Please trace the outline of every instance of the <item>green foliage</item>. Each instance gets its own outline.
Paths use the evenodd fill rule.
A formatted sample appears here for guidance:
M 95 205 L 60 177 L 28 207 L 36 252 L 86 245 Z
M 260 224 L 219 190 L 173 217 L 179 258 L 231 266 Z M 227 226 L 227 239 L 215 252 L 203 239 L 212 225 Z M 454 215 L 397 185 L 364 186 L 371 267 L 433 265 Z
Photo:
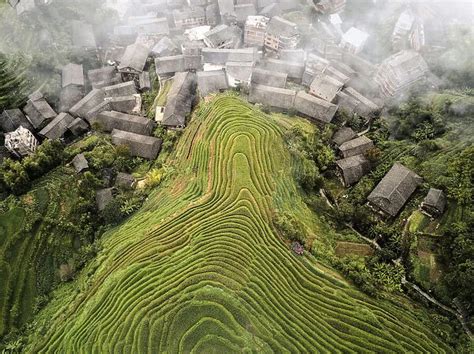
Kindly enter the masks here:
M 276 212 L 273 218 L 273 223 L 281 235 L 286 239 L 292 241 L 297 241 L 303 244 L 306 244 L 307 234 L 305 228 L 294 216 L 287 212 Z
M 17 108 L 21 106 L 26 102 L 27 92 L 28 92 L 30 83 L 27 77 L 26 69 L 28 65 L 24 57 L 7 57 L 0 52 L 0 107 L 3 109 Z
M 444 229 L 442 243 L 443 251 L 441 254 L 441 259 L 447 268 L 442 280 L 445 288 L 446 288 L 450 298 L 458 297 L 472 316 L 474 309 L 469 304 L 474 304 L 474 294 L 472 291 L 472 285 L 474 282 L 474 214 L 472 207 L 465 212 L 462 221 L 446 225 Z
M 432 139 L 443 134 L 446 130 L 446 123 L 443 118 L 443 114 L 445 114 L 450 106 L 446 106 L 440 110 L 423 102 L 418 98 L 412 98 L 409 101 L 396 108 L 391 108 L 390 113 L 394 119 L 392 123 L 389 127 L 391 134 L 397 139 L 410 139 L 417 142 L 429 139 Z
M 2 185 L 9 191 L 15 194 L 21 194 L 28 190 L 31 185 L 31 181 L 36 179 L 58 166 L 62 162 L 63 156 L 63 145 L 58 141 L 47 140 L 39 146 L 35 153 L 27 157 L 20 161 L 16 161 L 11 159 L 6 159 L 0 167 L 0 186 Z

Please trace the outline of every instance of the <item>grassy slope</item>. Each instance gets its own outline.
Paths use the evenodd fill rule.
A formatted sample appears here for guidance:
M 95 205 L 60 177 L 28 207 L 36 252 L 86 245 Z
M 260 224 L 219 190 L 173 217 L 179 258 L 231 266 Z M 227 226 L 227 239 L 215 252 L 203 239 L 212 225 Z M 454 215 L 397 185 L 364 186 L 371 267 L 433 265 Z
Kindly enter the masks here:
M 106 235 L 103 241 L 103 250 L 97 259 L 88 266 L 77 281 L 62 288 L 56 294 L 56 299 L 37 318 L 37 330 L 30 338 L 29 350 L 37 352 L 191 352 L 241 352 L 245 349 L 252 352 L 314 351 L 441 352 L 450 350 L 418 321 L 411 308 L 371 299 L 346 284 L 316 268 L 313 258 L 296 258 L 278 237 L 270 222 L 272 213 L 276 209 L 291 210 L 318 234 L 312 222 L 318 219 L 304 206 L 291 174 L 291 161 L 281 138 L 282 128 L 272 120 L 233 97 L 219 97 L 211 104 L 201 107 L 180 142 L 175 157 L 177 175 L 173 181 L 152 196 L 144 208 L 125 224 Z
M 59 169 L 51 173 L 36 184 L 32 191 L 23 196 L 17 206 L 0 215 L 0 277 L 1 281 L 0 294 L 0 337 L 8 332 L 19 328 L 33 317 L 34 309 L 42 295 L 46 295 L 55 284 L 59 282 L 59 265 L 66 262 L 77 250 L 73 247 L 75 241 L 65 229 L 52 226 L 49 221 L 62 222 L 72 219 L 70 207 L 76 203 L 79 197 L 78 190 L 74 188 L 75 174 L 68 169 Z

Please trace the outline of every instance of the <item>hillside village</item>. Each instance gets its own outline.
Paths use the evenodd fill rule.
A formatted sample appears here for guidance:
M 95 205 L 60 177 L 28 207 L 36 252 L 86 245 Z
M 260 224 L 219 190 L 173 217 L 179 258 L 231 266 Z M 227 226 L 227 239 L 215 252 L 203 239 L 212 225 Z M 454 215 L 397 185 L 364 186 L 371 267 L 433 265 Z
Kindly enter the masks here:
M 381 111 L 385 102 L 416 84 L 435 85 L 436 81 L 419 51 L 425 48 L 423 21 L 408 9 L 401 13 L 392 34 L 394 54 L 379 63 L 372 63 L 361 55 L 370 33 L 354 27 L 346 28 L 340 14 L 346 3 L 340 0 L 302 3 L 295 1 L 258 1 L 208 0 L 162 1 L 136 1 L 132 7 L 129 1 L 111 1 L 106 3 L 121 15 L 122 23 L 114 28 L 109 48 L 97 48 L 92 26 L 79 22 L 73 23 L 73 45 L 91 52 L 106 52 L 104 66 L 85 72 L 82 63 L 69 63 L 62 70 L 62 86 L 59 106 L 53 109 L 39 90 L 31 94 L 26 106 L 2 112 L 2 129 L 5 134 L 5 146 L 16 159 L 32 154 L 43 139 L 61 139 L 67 143 L 99 126 L 102 131 L 110 133 L 114 144 L 129 146 L 132 155 L 154 160 L 160 152 L 162 141 L 152 136 L 155 126 L 161 125 L 169 129 L 183 129 L 197 100 L 210 94 L 236 88 L 247 93 L 249 102 L 280 111 L 294 112 L 321 125 L 332 122 L 337 112 L 343 111 L 349 116 L 357 115 L 365 121 L 363 131 Z M 344 185 L 349 186 L 357 182 L 370 171 L 370 164 L 364 154 L 375 146 L 363 133 L 343 127 L 332 138 L 340 159 L 336 163 Z M 370 205 L 385 215 L 396 216 L 422 179 L 402 166 L 395 166 L 368 199 Z M 153 120 L 143 116 L 142 95 L 152 89 L 151 76 L 158 78 L 162 86 L 168 81 L 172 82 L 164 107 L 158 106 Z M 284 13 L 303 9 L 303 5 L 309 5 L 312 11 L 307 17 L 309 36 L 299 25 L 284 18 Z M 38 6 L 47 6 L 49 2 L 39 5 L 33 1 L 9 1 L 19 16 L 26 16 Z
M 455 269 L 460 245 L 452 246 L 457 236 L 469 234 L 472 190 L 469 180 L 471 132 L 472 93 L 469 83 L 452 90 L 433 58 L 441 55 L 446 48 L 445 38 L 452 23 L 441 23 L 429 5 L 405 2 L 383 13 L 392 17 L 381 33 L 375 33 L 374 26 L 354 19 L 354 5 L 343 0 L 105 0 L 99 17 L 68 13 L 69 18 L 62 25 L 72 41 L 66 49 L 53 43 L 51 32 L 41 29 L 41 40 L 49 44 L 44 48 L 69 52 L 67 61 L 41 72 L 55 73 L 54 79 L 35 74 L 35 88 L 26 93 L 24 103 L 0 107 L 0 168 L 11 169 L 11 184 L 26 182 L 19 188 L 1 189 L 6 180 L 0 179 L 0 196 L 6 196 L 0 214 L 15 204 L 13 195 L 34 210 L 40 202 L 33 201 L 50 178 L 77 182 L 70 192 L 80 194 L 70 212 L 78 214 L 67 224 L 62 216 L 60 226 L 63 230 L 84 229 L 54 246 L 59 256 L 45 266 L 55 268 L 61 282 L 68 282 L 95 254 L 89 250 L 100 235 L 139 210 L 158 185 L 176 171 L 168 163 L 181 136 L 194 131 L 193 117 L 202 116 L 203 107 L 214 105 L 214 99 L 237 97 L 272 121 L 280 121 L 285 149 L 294 160 L 294 175 L 305 206 L 314 213 L 318 231 L 309 230 L 297 216 L 283 210 L 271 210 L 271 221 L 292 257 L 303 259 L 308 253 L 337 270 L 364 292 L 376 298 L 403 292 L 432 309 L 443 311 L 471 338 L 473 308 L 466 290 L 454 291 L 453 271 L 445 278 L 446 264 Z M 40 16 L 55 7 L 56 0 L 7 0 L 19 23 L 46 23 Z M 14 167 L 27 160 L 32 176 Z M 364 3 L 364 12 L 381 5 L 375 0 Z M 100 26 L 100 16 L 110 16 L 111 22 Z M 51 205 L 63 198 L 61 190 L 51 199 Z M 87 249 L 85 260 L 78 261 L 76 256 Z M 60 281 L 45 286 L 45 295 Z M 44 223 L 50 228 L 51 214 L 46 214 Z M 29 229 L 40 229 L 34 218 Z M 462 272 L 469 273 L 469 267 L 462 263 Z M 28 190 L 38 180 L 40 188 Z M 461 285 L 469 276 L 458 277 Z M 423 98 L 412 98 L 423 91 Z M 323 233 L 320 240 L 313 233 Z M 236 115 L 245 110 L 239 106 Z M 59 201 L 61 210 L 68 209 Z

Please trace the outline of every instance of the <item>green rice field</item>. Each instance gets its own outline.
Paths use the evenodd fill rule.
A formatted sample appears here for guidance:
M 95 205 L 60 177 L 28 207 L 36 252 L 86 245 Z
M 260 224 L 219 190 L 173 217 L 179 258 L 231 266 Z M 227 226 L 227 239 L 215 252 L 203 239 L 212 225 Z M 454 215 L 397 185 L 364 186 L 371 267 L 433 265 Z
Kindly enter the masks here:
M 36 318 L 36 329 L 30 337 L 26 352 L 45 353 L 268 353 L 306 352 L 347 353 L 363 352 L 396 353 L 408 352 L 431 353 L 451 352 L 449 348 L 419 320 L 425 315 L 407 302 L 400 304 L 370 298 L 323 268 L 319 268 L 313 255 L 298 257 L 291 252 L 272 224 L 272 215 L 278 210 L 286 210 L 296 216 L 320 240 L 325 238 L 317 217 L 304 204 L 292 175 L 292 162 L 282 138 L 284 128 L 277 119 L 264 114 L 235 97 L 220 94 L 211 102 L 200 105 L 169 163 L 176 168 L 176 175 L 152 194 L 143 208 L 133 217 L 104 236 L 98 257 L 86 267 L 77 280 L 55 291 L 55 299 Z

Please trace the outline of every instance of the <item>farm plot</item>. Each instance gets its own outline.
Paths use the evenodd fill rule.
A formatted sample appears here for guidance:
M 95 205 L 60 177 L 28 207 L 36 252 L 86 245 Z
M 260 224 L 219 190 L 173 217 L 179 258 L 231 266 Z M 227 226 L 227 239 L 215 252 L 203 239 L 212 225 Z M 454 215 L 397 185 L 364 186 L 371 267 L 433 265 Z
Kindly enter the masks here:
M 271 223 L 273 211 L 284 208 L 306 221 L 310 213 L 302 201 L 291 174 L 291 160 L 282 140 L 282 128 L 273 120 L 235 97 L 220 96 L 199 108 L 170 162 L 176 167 L 176 177 L 150 197 L 146 205 L 129 221 L 104 236 L 101 252 L 96 260 L 85 269 L 77 287 L 71 287 L 68 295 L 61 294 L 37 319 L 38 327 L 27 350 L 34 352 L 104 353 L 109 352 L 158 353 L 303 352 L 450 352 L 449 348 L 419 321 L 412 308 L 369 298 L 347 284 L 318 269 L 310 255 L 305 259 L 294 256 L 277 235 Z

